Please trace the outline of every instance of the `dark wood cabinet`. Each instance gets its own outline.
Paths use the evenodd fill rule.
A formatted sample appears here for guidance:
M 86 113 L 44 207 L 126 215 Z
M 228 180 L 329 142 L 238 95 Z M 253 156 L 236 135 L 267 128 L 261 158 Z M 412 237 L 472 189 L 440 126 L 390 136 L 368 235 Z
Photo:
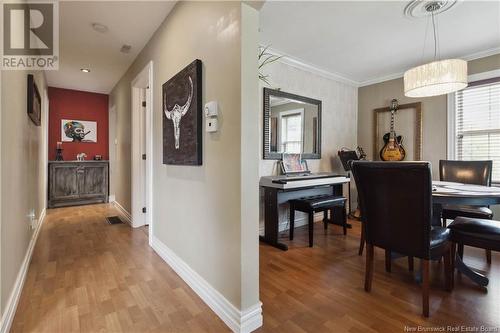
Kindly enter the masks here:
M 109 167 L 107 161 L 51 161 L 49 165 L 48 208 L 52 208 L 97 203 L 104 203 L 108 201 Z

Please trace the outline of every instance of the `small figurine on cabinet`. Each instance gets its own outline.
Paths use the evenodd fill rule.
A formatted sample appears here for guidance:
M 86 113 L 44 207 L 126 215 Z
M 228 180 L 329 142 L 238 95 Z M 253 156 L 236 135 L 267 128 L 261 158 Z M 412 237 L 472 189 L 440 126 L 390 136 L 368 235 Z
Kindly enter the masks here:
M 77 155 L 77 161 L 84 161 L 87 156 L 87 154 L 85 153 L 80 153 L 78 154 Z

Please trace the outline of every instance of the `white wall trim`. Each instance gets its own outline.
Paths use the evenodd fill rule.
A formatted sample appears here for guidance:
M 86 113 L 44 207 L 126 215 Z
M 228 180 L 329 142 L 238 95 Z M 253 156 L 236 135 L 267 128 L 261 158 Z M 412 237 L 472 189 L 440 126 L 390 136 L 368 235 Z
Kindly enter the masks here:
M 318 66 L 309 63 L 303 60 L 272 48 L 268 48 L 268 52 L 274 55 L 283 57 L 277 61 L 309 72 L 315 73 L 320 76 L 357 87 L 363 87 L 403 77 L 405 71 L 390 74 L 363 81 L 358 81 L 322 68 Z M 495 55 L 500 53 L 500 47 L 498 48 L 494 48 L 459 57 L 464 60 L 469 61 Z
M 469 61 L 486 57 L 498 54 L 500 53 L 500 47 L 495 47 L 497 48 L 494 48 L 478 52 L 467 55 L 461 58 L 467 61 Z
M 308 225 L 308 220 L 307 215 L 305 215 L 301 217 L 297 217 L 297 212 L 296 215 L 294 223 L 294 227 L 297 228 L 303 226 Z M 278 222 L 278 231 L 281 232 L 289 229 L 289 223 L 288 219 L 285 219 Z M 315 213 L 314 222 L 314 223 L 323 222 L 323 213 L 321 212 L 319 213 Z M 264 234 L 265 228 L 264 223 L 262 222 L 259 227 L 259 231 L 262 236 Z
M 132 130 L 131 150 L 132 150 L 132 191 L 131 213 L 133 217 L 133 226 L 138 227 L 144 225 L 149 225 L 149 231 L 150 237 L 153 232 L 153 223 L 152 214 L 153 210 L 152 203 L 153 199 L 152 180 L 153 165 L 152 160 L 153 156 L 152 152 L 153 132 L 153 93 L 154 89 L 153 66 L 153 61 L 149 61 L 146 65 L 131 83 Z M 138 96 L 143 88 L 145 92 L 146 109 L 143 113 L 142 106 L 142 97 Z M 146 153 L 146 161 L 142 160 L 141 155 Z M 146 207 L 146 215 L 142 211 L 142 207 Z M 145 151 L 143 151 L 143 143 L 145 147 Z M 146 142 L 142 142 L 143 138 Z
M 112 203 L 115 207 L 122 215 L 125 219 L 127 223 L 133 226 L 132 220 L 132 216 L 131 215 L 120 203 L 115 200 Z
M 473 74 L 468 76 L 468 82 L 472 82 L 489 79 L 493 78 L 500 77 L 500 69 L 496 69 L 498 70 L 493 70 L 479 73 Z
M 455 114 L 455 93 L 451 93 L 447 95 L 447 159 L 452 160 L 456 159 L 455 152 L 455 146 L 456 142 L 455 137 L 456 119 Z
M 108 202 L 110 203 L 114 203 L 116 201 L 116 197 L 115 194 L 110 194 L 108 198 Z
M 282 57 L 278 61 L 293 67 L 309 72 L 313 73 L 322 77 L 347 84 L 358 88 L 359 82 L 348 78 L 341 75 L 324 69 L 315 65 L 308 63 L 301 59 L 286 54 L 280 51 L 274 49 L 268 48 L 266 51 L 276 56 Z
M 404 71 L 396 73 L 360 82 L 357 81 L 358 87 L 362 87 L 371 85 L 403 77 Z M 500 53 L 500 48 L 495 48 L 487 50 L 471 54 L 461 57 L 456 57 L 464 60 L 469 61 L 495 55 Z M 471 80 L 469 75 L 469 81 Z
M 13 289 L 7 302 L 1 319 L 0 328 L 0 333 L 7 333 L 9 332 L 15 315 L 27 274 L 32 257 L 33 251 L 37 241 L 39 233 L 46 216 L 46 209 L 44 208 L 40 214 L 33 233 L 24 259 L 19 270 Z
M 153 235 L 151 238 L 151 246 L 155 251 L 188 285 L 224 322 L 233 332 L 242 333 L 251 332 L 262 325 L 262 304 L 261 302 L 243 311 L 239 310 L 195 271 L 162 242 Z

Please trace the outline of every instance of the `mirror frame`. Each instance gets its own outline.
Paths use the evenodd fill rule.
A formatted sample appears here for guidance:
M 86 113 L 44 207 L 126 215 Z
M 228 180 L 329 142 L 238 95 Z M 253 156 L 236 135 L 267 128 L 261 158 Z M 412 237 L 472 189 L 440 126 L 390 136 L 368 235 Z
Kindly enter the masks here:
M 274 152 L 270 152 L 270 96 L 282 97 L 292 99 L 310 104 L 316 105 L 318 108 L 318 134 L 317 153 L 305 153 L 301 154 L 303 159 L 321 159 L 322 123 L 321 119 L 322 107 L 322 101 L 277 90 L 268 88 L 264 88 L 263 91 L 263 159 L 268 160 L 280 160 L 282 157 L 282 153 Z

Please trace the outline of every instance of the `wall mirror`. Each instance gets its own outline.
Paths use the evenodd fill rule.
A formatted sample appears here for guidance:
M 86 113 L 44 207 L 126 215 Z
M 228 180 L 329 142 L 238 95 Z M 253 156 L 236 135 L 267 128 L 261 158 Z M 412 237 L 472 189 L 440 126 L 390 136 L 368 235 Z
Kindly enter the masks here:
M 321 159 L 321 110 L 322 102 L 314 99 L 267 88 L 264 88 L 264 110 L 263 159 L 281 159 L 282 153 L 300 153 L 304 159 Z

